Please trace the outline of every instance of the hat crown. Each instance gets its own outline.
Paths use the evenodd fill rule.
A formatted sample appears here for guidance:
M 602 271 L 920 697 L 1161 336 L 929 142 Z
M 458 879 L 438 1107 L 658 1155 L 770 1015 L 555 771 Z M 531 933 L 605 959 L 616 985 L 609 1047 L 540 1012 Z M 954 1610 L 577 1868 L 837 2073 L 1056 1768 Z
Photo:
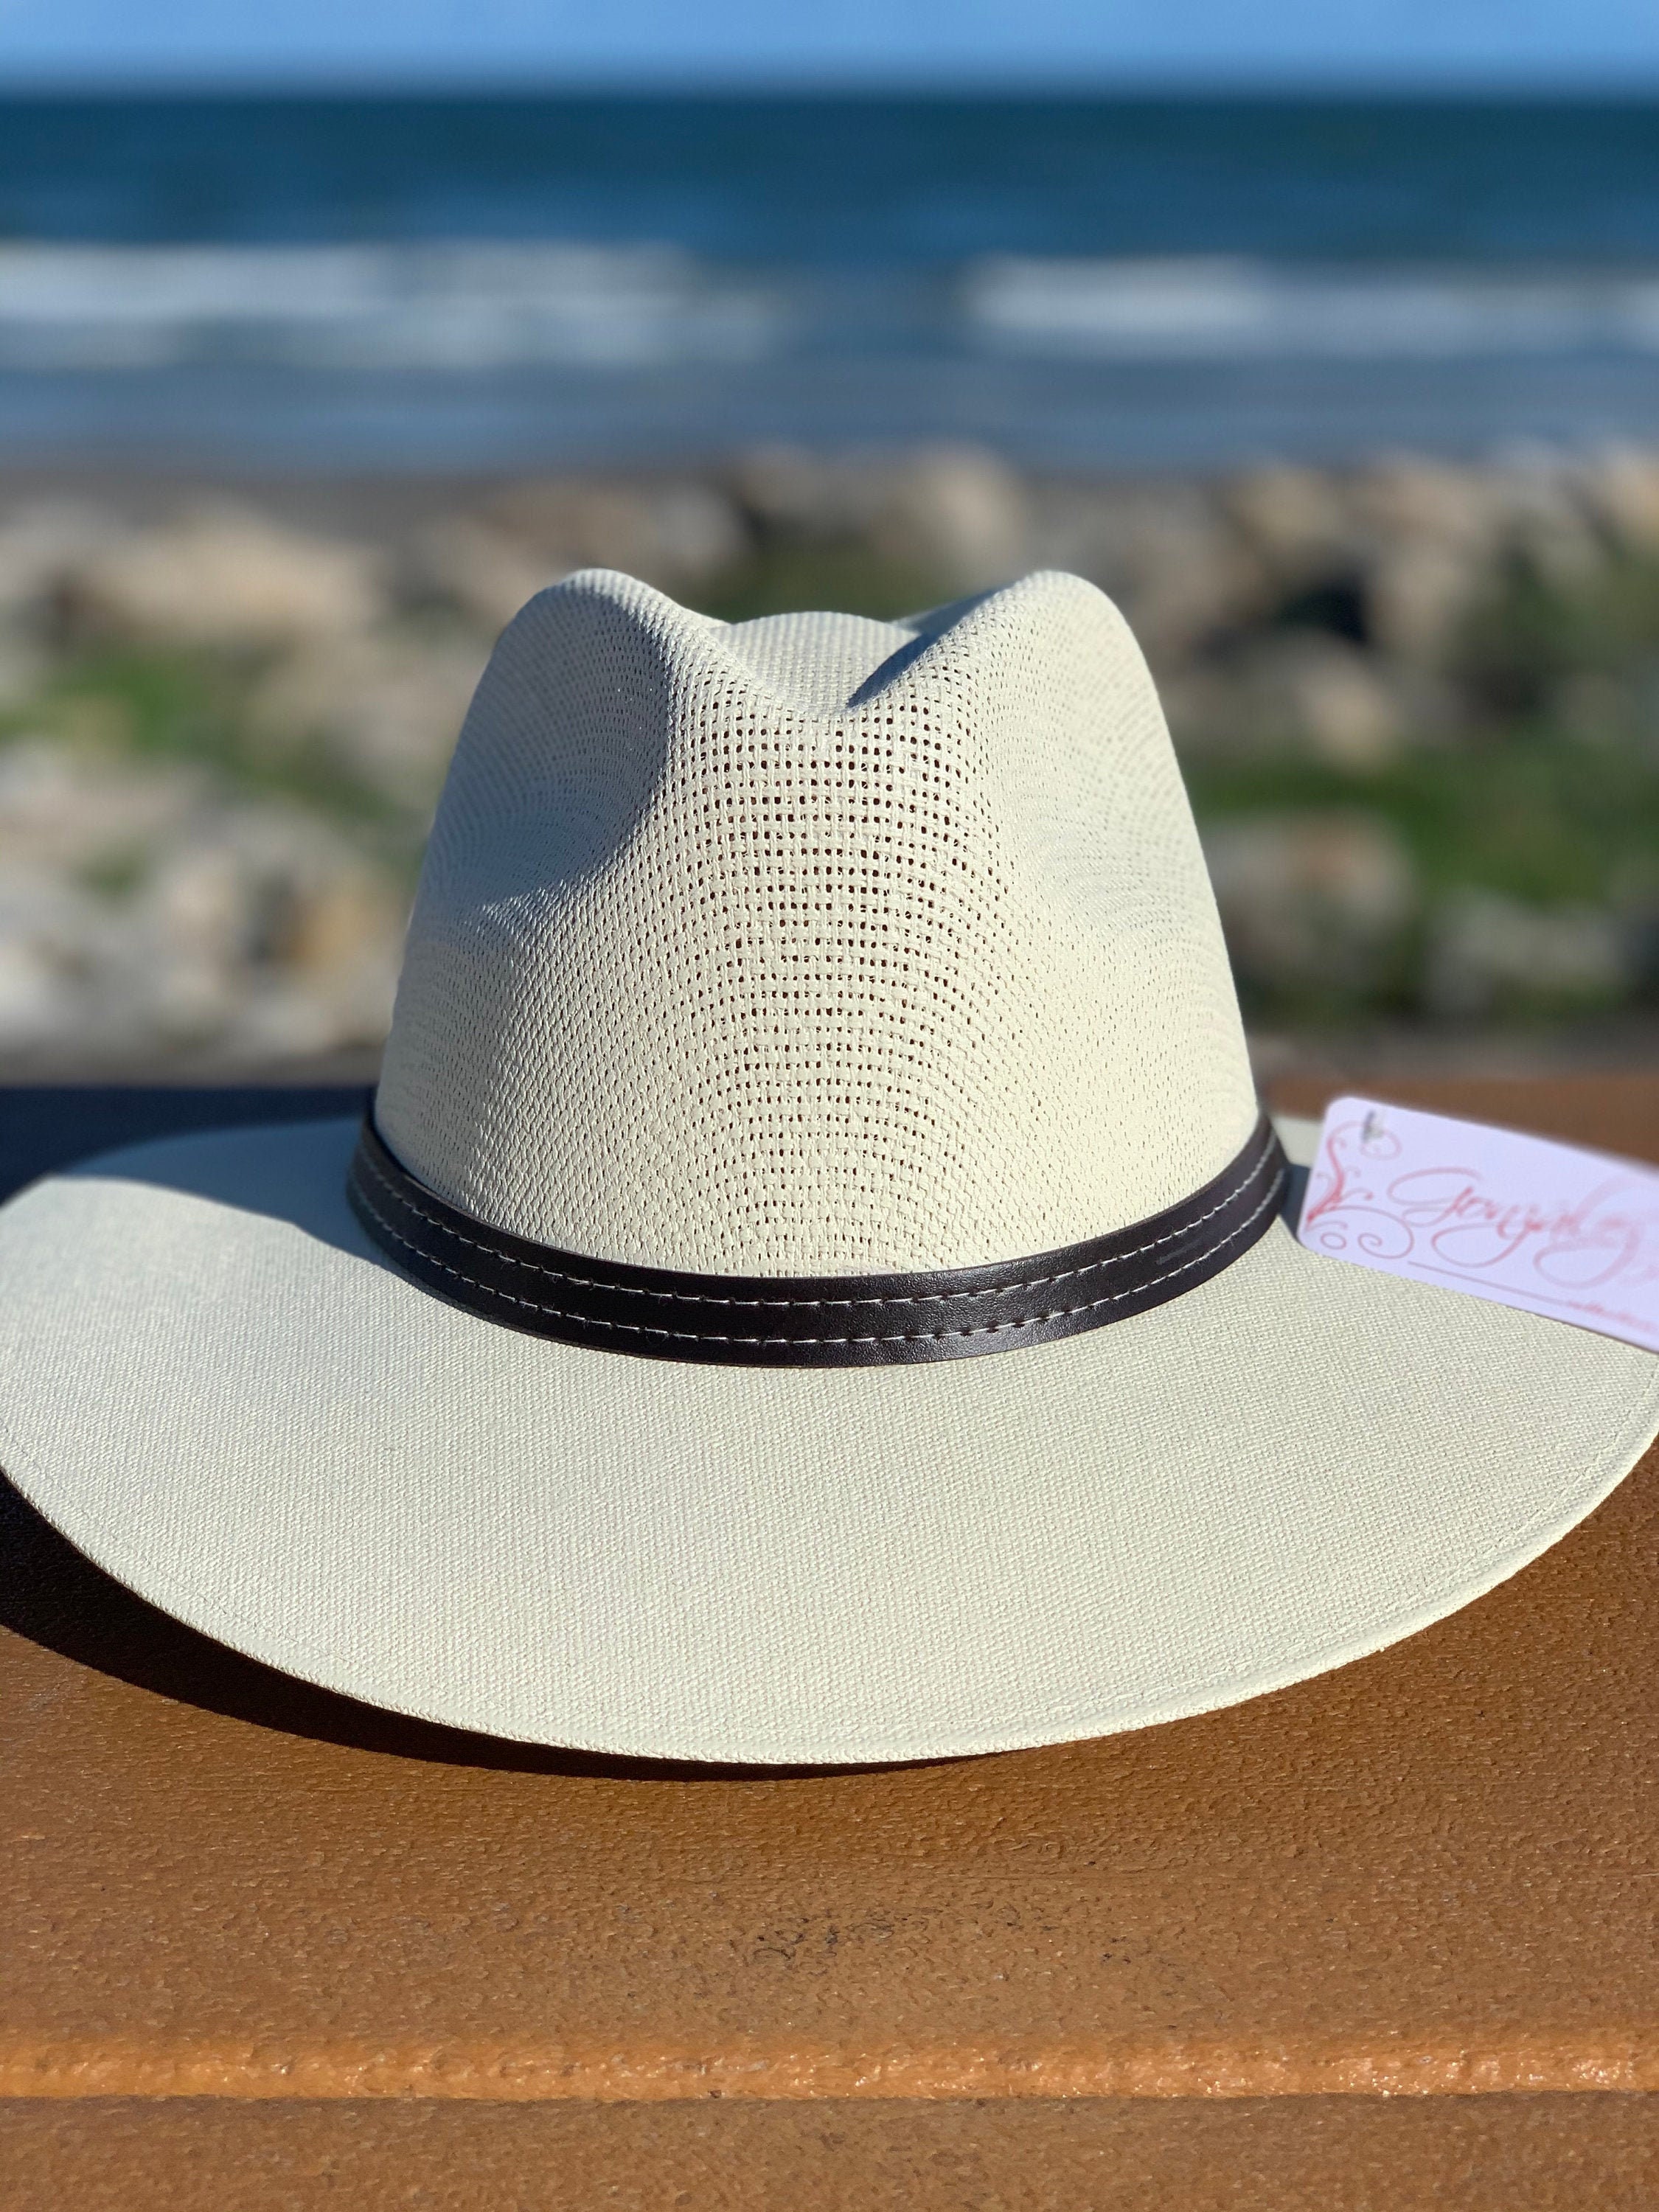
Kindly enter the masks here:
M 781 617 L 727 628 L 628 578 L 595 570 L 538 595 L 503 634 L 466 717 L 419 886 L 375 1112 L 386 1141 L 416 1176 L 490 1226 L 594 1258 L 712 1273 L 795 1275 L 931 1270 L 1002 1261 L 1109 1233 L 1187 1197 L 1237 1154 L 1257 1113 L 1236 999 L 1201 851 L 1150 673 L 1120 614 L 1093 586 L 1052 573 L 904 624 L 830 615 Z

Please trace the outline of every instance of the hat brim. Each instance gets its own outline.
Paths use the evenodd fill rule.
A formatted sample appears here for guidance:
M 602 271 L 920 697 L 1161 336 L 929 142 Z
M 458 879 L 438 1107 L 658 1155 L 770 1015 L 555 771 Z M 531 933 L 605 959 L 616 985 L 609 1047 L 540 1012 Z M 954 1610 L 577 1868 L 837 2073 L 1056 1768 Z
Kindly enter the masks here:
M 356 1124 L 334 1121 L 191 1136 L 116 1153 L 33 1186 L 0 1211 L 0 1464 L 48 1521 L 112 1575 L 183 1621 L 261 1661 L 373 1705 L 473 1730 L 592 1750 L 715 1762 L 848 1764 L 985 1752 L 1138 1728 L 1226 1705 L 1344 1663 L 1428 1626 L 1511 1575 L 1585 1516 L 1630 1468 L 1659 1427 L 1659 1360 L 1566 1325 L 1307 1254 L 1281 1222 L 1230 1270 L 1169 1304 L 1073 1340 L 949 1364 L 839 1370 L 756 1370 L 642 1360 L 521 1335 L 447 1304 L 398 1273 L 363 1237 L 343 1195 Z M 1283 1123 L 1288 1150 L 1306 1160 L 1312 1127 Z

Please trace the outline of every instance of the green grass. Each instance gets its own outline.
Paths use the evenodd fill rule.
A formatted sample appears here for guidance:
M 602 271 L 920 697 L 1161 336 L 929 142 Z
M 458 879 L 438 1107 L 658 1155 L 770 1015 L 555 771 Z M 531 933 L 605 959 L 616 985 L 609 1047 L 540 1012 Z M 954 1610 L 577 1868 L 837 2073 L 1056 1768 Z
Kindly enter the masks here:
M 345 821 L 377 819 L 390 812 L 386 799 L 353 775 L 316 740 L 277 747 L 262 742 L 252 732 L 246 696 L 258 665 L 227 656 L 127 650 L 89 653 L 72 660 L 58 672 L 40 702 L 49 722 L 55 714 L 73 726 L 77 710 L 101 708 L 126 732 L 126 747 L 135 757 L 180 761 L 207 768 L 246 790 L 284 798 Z
M 259 728 L 250 709 L 250 690 L 264 664 L 256 659 L 204 652 L 127 649 L 85 650 L 64 659 L 33 700 L 0 714 L 0 741 L 43 734 L 137 761 L 179 763 L 204 771 L 228 794 L 283 801 L 325 818 L 400 874 L 409 874 L 417 861 L 423 825 L 366 780 L 357 777 L 319 735 L 301 733 L 277 742 Z M 97 888 L 118 896 L 123 878 L 139 866 L 117 858 L 101 868 Z
M 1358 809 L 1393 826 L 1412 859 L 1420 894 L 1419 915 L 1380 955 L 1364 985 L 1320 994 L 1249 980 L 1246 995 L 1257 1018 L 1324 1021 L 1420 1014 L 1427 919 L 1437 902 L 1457 890 L 1479 887 L 1542 908 L 1583 901 L 1659 921 L 1659 562 L 1610 562 L 1591 576 L 1565 583 L 1512 565 L 1457 634 L 1441 671 L 1457 706 L 1458 726 L 1368 772 L 1322 764 L 1295 749 L 1195 750 L 1184 766 L 1200 823 L 1269 812 Z M 228 792 L 283 800 L 326 819 L 380 864 L 406 877 L 417 860 L 425 821 L 358 775 L 320 733 L 275 734 L 261 726 L 252 702 L 269 663 L 258 655 L 81 645 L 65 652 L 34 700 L 0 714 L 0 738 L 43 732 L 137 759 L 187 763 L 208 773 Z M 884 618 L 949 597 L 939 577 L 874 559 L 864 547 L 833 543 L 778 544 L 714 580 L 697 602 L 704 611 L 732 621 L 801 607 L 835 607 Z M 142 872 L 142 855 L 116 852 L 98 862 L 95 888 L 119 898 Z M 1592 678 L 1604 712 L 1575 715 L 1573 685 Z
M 1463 625 L 1450 655 L 1450 666 L 1474 715 L 1504 721 L 1547 714 L 1559 685 L 1574 675 L 1609 675 L 1624 678 L 1659 672 L 1659 562 L 1612 559 L 1577 578 L 1553 580 L 1523 561 L 1509 562 L 1492 591 Z
M 1426 894 L 1476 886 L 1538 904 L 1632 896 L 1649 879 L 1659 894 L 1659 767 L 1632 745 L 1595 749 L 1546 724 L 1520 726 L 1461 747 L 1413 751 L 1376 773 L 1359 774 L 1289 757 L 1233 763 L 1207 757 L 1188 764 L 1188 782 L 1200 820 L 1252 813 L 1343 807 L 1364 809 L 1391 823 L 1409 851 Z
M 1381 957 L 1363 994 L 1315 1003 L 1307 990 L 1249 984 L 1245 997 L 1259 1018 L 1337 1019 L 1380 1013 L 1409 1018 L 1421 1016 L 1429 918 L 1437 902 L 1461 890 L 1482 890 L 1544 909 L 1579 902 L 1614 909 L 1638 924 L 1659 922 L 1659 563 L 1615 559 L 1577 579 L 1550 579 L 1520 560 L 1508 565 L 1453 638 L 1440 672 L 1455 702 L 1456 724 L 1369 773 L 1318 763 L 1291 745 L 1233 756 L 1204 749 L 1186 763 L 1188 786 L 1200 821 L 1335 808 L 1360 810 L 1391 825 L 1412 860 L 1420 896 L 1417 917 Z M 1542 1019 L 1574 1009 L 1522 992 L 1505 1008 L 1512 1017 Z
M 775 544 L 723 572 L 687 600 L 699 611 L 727 622 L 742 622 L 780 612 L 830 609 L 884 621 L 924 611 L 955 596 L 940 578 L 919 566 L 879 559 L 855 542 Z

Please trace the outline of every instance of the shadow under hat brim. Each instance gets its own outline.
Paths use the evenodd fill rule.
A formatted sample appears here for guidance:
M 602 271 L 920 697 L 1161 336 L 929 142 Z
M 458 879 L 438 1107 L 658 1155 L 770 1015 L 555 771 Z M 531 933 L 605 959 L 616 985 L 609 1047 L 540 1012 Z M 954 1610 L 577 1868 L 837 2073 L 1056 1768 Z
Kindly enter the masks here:
M 344 1198 L 356 1123 L 343 1120 L 176 1139 L 113 1155 L 37 1184 L 0 1210 L 0 1466 L 45 1517 L 111 1575 L 178 1618 L 259 1661 L 390 1711 L 507 1738 L 638 1756 L 747 1765 L 862 1763 L 991 1751 L 1140 1727 L 1238 1701 L 1376 1650 L 1478 1597 L 1557 1540 L 1614 1487 L 1659 1428 L 1659 1359 L 1589 1332 L 1304 1253 L 1282 1223 L 1224 1273 L 1168 1304 L 1077 1338 L 946 1364 L 851 1370 L 758 1370 L 642 1360 L 524 1335 L 448 1305 L 404 1277 L 366 1240 Z M 1309 1125 L 1281 1124 L 1292 1158 L 1307 1158 Z

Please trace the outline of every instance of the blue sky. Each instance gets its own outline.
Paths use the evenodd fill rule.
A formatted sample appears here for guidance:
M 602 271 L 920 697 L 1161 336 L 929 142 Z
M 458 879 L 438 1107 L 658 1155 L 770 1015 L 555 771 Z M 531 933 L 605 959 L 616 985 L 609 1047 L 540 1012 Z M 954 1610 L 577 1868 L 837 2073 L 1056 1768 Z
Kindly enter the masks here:
M 0 85 L 33 81 L 409 81 L 942 82 L 1200 81 L 1659 86 L 1659 0 L 0 0 Z

